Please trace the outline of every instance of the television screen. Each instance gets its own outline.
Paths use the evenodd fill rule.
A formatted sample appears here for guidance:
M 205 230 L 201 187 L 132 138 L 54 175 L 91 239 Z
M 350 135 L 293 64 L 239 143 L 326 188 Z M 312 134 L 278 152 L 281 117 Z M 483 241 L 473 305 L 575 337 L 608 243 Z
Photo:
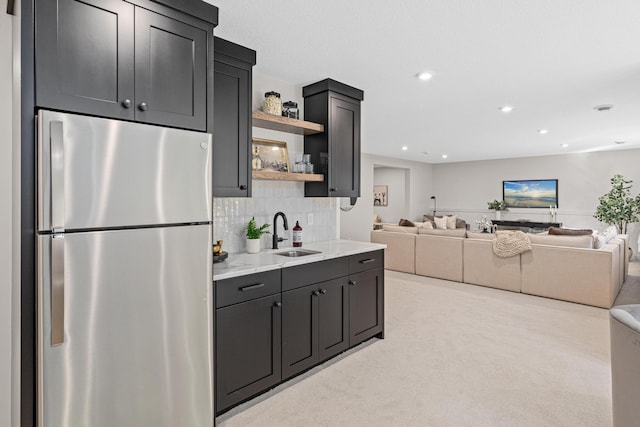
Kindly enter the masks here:
M 503 181 L 503 198 L 508 208 L 548 208 L 551 206 L 558 207 L 558 179 L 551 179 L 549 180 L 529 180 Z

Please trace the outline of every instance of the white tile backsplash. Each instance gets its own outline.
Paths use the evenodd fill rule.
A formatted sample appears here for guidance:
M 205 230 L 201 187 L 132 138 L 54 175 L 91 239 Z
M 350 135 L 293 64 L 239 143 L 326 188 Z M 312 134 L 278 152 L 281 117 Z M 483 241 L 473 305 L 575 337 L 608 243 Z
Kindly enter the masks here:
M 214 240 L 223 240 L 223 250 L 232 253 L 245 252 L 245 227 L 253 215 L 259 225 L 266 223 L 270 225 L 268 230 L 273 233 L 273 218 L 276 212 L 281 211 L 288 217 L 289 230 L 284 232 L 281 219 L 278 219 L 278 235 L 290 239 L 281 243 L 279 247 L 290 247 L 292 243 L 291 231 L 297 220 L 303 229 L 303 244 L 337 239 L 339 227 L 338 202 L 336 198 L 304 198 L 304 183 L 292 181 L 277 181 L 253 180 L 252 198 L 213 198 L 213 217 Z M 272 242 L 272 234 L 264 236 L 261 241 L 261 248 L 271 248 Z M 313 225 L 307 225 L 307 213 L 314 213 Z

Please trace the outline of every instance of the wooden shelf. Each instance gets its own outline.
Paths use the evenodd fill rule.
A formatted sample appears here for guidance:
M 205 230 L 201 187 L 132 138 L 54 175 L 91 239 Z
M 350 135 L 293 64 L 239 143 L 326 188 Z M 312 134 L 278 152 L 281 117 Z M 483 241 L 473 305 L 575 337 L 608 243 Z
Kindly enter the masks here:
M 291 173 L 271 171 L 252 171 L 252 175 L 253 179 L 268 180 L 293 181 L 315 181 L 320 182 L 324 181 L 324 174 L 313 174 Z
M 287 117 L 273 115 L 265 113 L 261 111 L 254 111 L 252 115 L 253 119 L 253 126 L 279 131 L 303 135 L 309 135 L 324 132 L 324 125 L 312 122 L 301 120 L 292 119 Z

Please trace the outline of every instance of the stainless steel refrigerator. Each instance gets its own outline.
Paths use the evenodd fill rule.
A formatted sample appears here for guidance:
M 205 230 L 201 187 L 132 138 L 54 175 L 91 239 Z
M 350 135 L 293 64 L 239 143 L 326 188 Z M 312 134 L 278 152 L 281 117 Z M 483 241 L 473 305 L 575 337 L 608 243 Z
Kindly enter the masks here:
M 38 417 L 41 426 L 213 426 L 211 192 L 211 135 L 203 133 L 40 110 L 37 118 L 38 132 Z

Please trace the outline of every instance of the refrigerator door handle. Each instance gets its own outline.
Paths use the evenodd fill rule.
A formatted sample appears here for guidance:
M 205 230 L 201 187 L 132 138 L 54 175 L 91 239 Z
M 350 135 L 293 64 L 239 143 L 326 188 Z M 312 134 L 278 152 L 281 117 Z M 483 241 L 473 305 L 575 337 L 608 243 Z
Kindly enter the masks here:
M 64 232 L 65 202 L 64 162 L 64 152 L 63 121 L 50 121 L 50 145 L 51 167 L 51 228 L 54 233 Z
M 64 271 L 64 235 L 53 235 L 51 241 L 51 288 L 50 292 L 51 298 L 51 347 L 64 344 L 64 292 L 65 288 Z

